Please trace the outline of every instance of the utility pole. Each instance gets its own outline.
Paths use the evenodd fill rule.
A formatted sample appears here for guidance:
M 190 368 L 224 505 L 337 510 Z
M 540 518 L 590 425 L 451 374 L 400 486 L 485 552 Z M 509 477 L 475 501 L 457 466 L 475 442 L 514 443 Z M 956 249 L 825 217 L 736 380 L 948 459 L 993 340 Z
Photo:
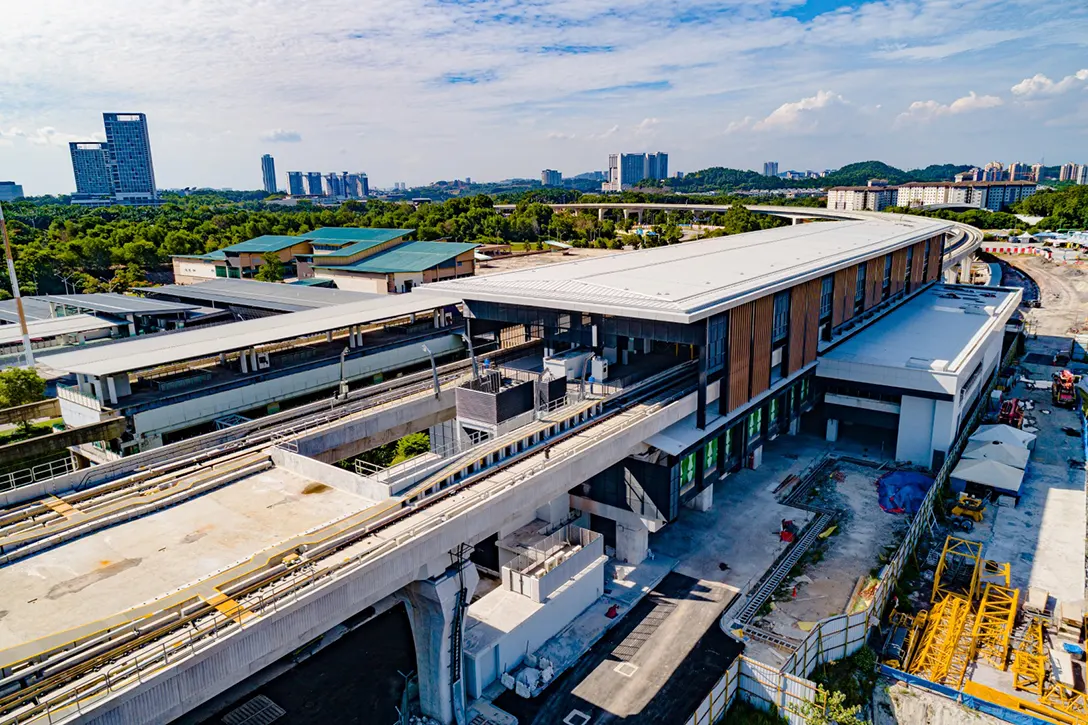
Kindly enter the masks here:
M 0 205 L 0 235 L 3 239 L 8 271 L 19 320 L 27 368 L 34 368 L 35 363 L 30 340 L 13 258 L 13 255 L 1 204 Z

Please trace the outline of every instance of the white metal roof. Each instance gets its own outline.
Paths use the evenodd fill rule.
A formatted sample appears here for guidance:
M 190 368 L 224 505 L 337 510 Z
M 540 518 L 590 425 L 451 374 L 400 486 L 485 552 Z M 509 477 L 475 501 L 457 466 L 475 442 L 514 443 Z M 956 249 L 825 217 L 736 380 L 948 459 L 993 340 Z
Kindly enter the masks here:
M 373 293 L 366 293 L 311 286 L 265 282 L 247 279 L 218 278 L 192 284 L 142 288 L 141 292 L 149 297 L 157 299 L 164 296 L 181 298 L 200 304 L 207 302 L 253 307 L 288 312 L 332 306 L 384 296 Z
M 144 336 L 108 345 L 102 345 L 41 356 L 39 362 L 59 371 L 100 376 L 147 369 L 169 364 L 208 357 L 223 353 L 384 320 L 460 302 L 456 298 L 446 295 L 397 294 L 353 303 L 170 333 Z
M 839 363 L 859 364 L 951 374 L 957 373 L 970 355 L 995 327 L 1002 328 L 1019 304 L 1020 292 L 1001 288 L 935 285 L 881 318 L 824 354 L 822 360 L 829 372 Z
M 951 226 L 939 220 L 917 217 L 888 215 L 887 219 L 873 219 L 803 224 L 641 250 L 626 254 L 586 259 L 478 277 L 471 277 L 423 286 L 470 299 L 690 323 L 752 299 L 947 231 Z
M 121 323 L 105 320 L 88 314 L 80 314 L 54 318 L 28 321 L 27 325 L 29 336 L 32 340 L 56 337 L 63 335 L 116 327 Z M 0 325 L 0 344 L 6 344 L 17 343 L 21 341 L 21 333 L 20 326 L 16 324 Z

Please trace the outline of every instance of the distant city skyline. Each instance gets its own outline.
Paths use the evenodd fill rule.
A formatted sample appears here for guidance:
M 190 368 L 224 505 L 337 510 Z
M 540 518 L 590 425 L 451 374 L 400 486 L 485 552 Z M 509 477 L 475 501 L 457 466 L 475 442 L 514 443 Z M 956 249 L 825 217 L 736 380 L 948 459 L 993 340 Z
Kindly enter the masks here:
M 977 163 L 998 153 L 1025 163 L 1062 163 L 1081 156 L 1088 105 L 1088 7 L 1083 0 L 889 3 L 882 0 L 759 0 L 747 3 L 654 3 L 647 0 L 511 4 L 506 0 L 370 3 L 329 0 L 317 12 L 301 3 L 271 11 L 259 3 L 224 7 L 211 0 L 171 3 L 161 0 L 92 0 L 62 4 L 47 0 L 13 7 L 0 27 L 6 70 L 0 77 L 0 152 L 5 176 L 19 179 L 28 194 L 73 192 L 68 141 L 105 141 L 96 117 L 105 109 L 139 108 L 152 119 L 158 187 L 254 187 L 254 160 L 269 152 L 281 168 L 365 169 L 380 187 L 402 180 L 414 186 L 438 179 L 531 177 L 548 167 L 569 174 L 602 167 L 600 159 L 616 149 L 668 149 L 673 166 L 689 171 L 714 166 L 759 170 L 768 158 L 797 169 L 829 169 L 856 160 L 879 159 L 903 169 L 935 163 Z

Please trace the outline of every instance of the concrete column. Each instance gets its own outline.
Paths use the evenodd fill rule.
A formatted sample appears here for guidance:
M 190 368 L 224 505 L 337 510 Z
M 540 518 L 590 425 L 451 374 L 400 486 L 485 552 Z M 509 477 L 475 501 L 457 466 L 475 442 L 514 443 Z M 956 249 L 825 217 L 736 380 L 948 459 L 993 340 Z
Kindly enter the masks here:
M 331 330 L 326 332 L 326 342 L 330 343 L 333 342 L 333 333 Z
M 624 218 L 625 220 L 629 219 L 630 215 L 630 211 L 629 210 L 625 208 L 623 211 Z
M 796 435 L 799 433 L 800 425 L 800 414 L 795 417 L 791 418 L 789 425 L 788 434 L 791 435 Z
M 569 494 L 565 493 L 536 510 L 536 518 L 540 519 L 554 525 L 558 524 L 568 518 L 570 514 L 570 501 Z
M 100 404 L 105 402 L 104 401 L 103 382 L 101 378 L 92 378 L 92 386 L 95 396 Z
M 598 211 L 598 220 L 603 222 L 604 218 L 604 208 L 599 208 Z
M 254 372 L 258 372 L 258 365 L 257 352 L 255 348 L 250 350 L 251 358 L 251 368 Z
M 648 529 L 640 523 L 629 522 L 623 523 L 616 521 L 616 560 L 636 566 L 646 558 L 648 551 Z
M 409 320 L 410 324 L 414 324 L 416 321 L 416 313 L 412 312 L 409 316 Z
M 643 222 L 643 211 L 644 210 L 641 209 L 637 210 L 637 215 L 638 223 L 640 226 Z
M 704 512 L 708 511 L 712 508 L 713 498 L 713 486 L 711 483 L 691 500 L 685 504 L 689 508 L 697 511 Z
M 116 387 L 114 379 L 111 375 L 105 378 L 108 392 L 108 398 L 111 404 L 117 405 L 117 400 Z
M 762 445 L 754 449 L 750 454 L 749 469 L 755 470 L 761 467 L 763 447 Z
M 248 350 L 243 350 L 240 355 L 239 359 L 241 368 L 241 374 L 248 374 Z
M 791 220 L 791 225 L 796 225 L 800 223 L 800 219 L 797 217 L 792 217 Z
M 828 419 L 826 430 L 826 440 L 829 442 L 836 442 L 838 438 L 839 426 L 839 421 L 836 419 Z
M 447 725 L 455 721 L 455 707 L 461 712 L 458 720 L 464 720 L 464 676 L 455 685 L 451 681 L 450 639 L 461 582 L 456 569 L 451 569 L 437 577 L 411 583 L 395 596 L 405 602 L 410 619 L 416 652 L 421 708 L 423 714 Z M 464 569 L 465 606 L 461 610 L 462 619 L 479 580 L 475 565 L 467 562 Z
M 134 322 L 134 315 L 130 313 L 125 316 L 128 321 L 128 326 L 129 332 L 131 336 L 136 336 L 136 328 Z
M 349 328 L 349 347 L 353 349 L 356 347 L 356 328 L 353 326 Z
M 971 280 L 971 270 L 972 260 L 970 256 L 969 256 L 961 260 L 959 276 L 961 284 L 970 284 Z
M 220 353 L 218 357 L 218 363 L 221 367 L 222 366 L 226 364 L 226 354 L 224 353 Z

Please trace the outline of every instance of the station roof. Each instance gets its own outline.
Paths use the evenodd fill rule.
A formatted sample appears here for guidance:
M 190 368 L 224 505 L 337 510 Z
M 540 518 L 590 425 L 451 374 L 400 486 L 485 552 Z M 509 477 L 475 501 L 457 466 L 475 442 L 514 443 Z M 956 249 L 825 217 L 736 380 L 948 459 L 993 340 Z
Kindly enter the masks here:
M 347 270 L 355 272 L 379 273 L 417 272 L 430 269 L 463 253 L 475 249 L 478 245 L 470 243 L 461 243 L 426 241 L 415 241 L 402 244 L 349 265 L 335 266 L 315 265 L 321 268 Z
M 886 214 L 888 218 L 802 224 L 647 249 L 628 253 L 449 281 L 429 286 L 468 299 L 689 323 L 759 297 L 945 232 L 951 227 L 940 220 Z
M 182 299 L 200 305 L 215 303 L 251 307 L 283 312 L 292 312 L 331 306 L 387 296 L 304 285 L 286 284 L 243 279 L 219 278 L 187 285 L 172 285 L 141 289 L 145 294 L 153 298 L 165 297 Z
M 298 236 L 274 235 L 264 235 L 226 247 L 219 251 L 226 253 L 260 253 L 277 252 L 299 244 L 309 243 L 311 240 Z
M 824 353 L 821 359 L 823 371 L 829 371 L 839 363 L 861 364 L 880 367 L 927 371 L 931 373 L 956 374 L 977 347 L 995 327 L 1002 327 L 1017 307 L 1021 296 L 1019 290 L 995 287 L 975 287 L 955 285 L 935 285 L 887 314 L 852 337 Z
M 23 298 L 24 312 L 28 319 L 50 319 L 50 303 L 88 310 L 97 313 L 121 317 L 131 313 L 136 316 L 193 311 L 195 307 L 191 305 L 113 293 L 90 293 L 84 294 L 31 296 Z M 10 322 L 19 322 L 14 299 L 0 302 L 0 319 Z
M 221 325 L 132 338 L 109 345 L 101 345 L 40 356 L 40 362 L 58 371 L 100 376 L 150 369 L 164 365 L 211 357 L 223 353 L 381 321 L 457 303 L 459 299 L 450 295 L 413 293 L 397 295 L 377 295 L 371 299 L 334 306 L 248 320 Z
M 370 228 L 342 227 L 322 227 L 301 235 L 302 238 L 314 240 L 329 241 L 334 240 L 356 242 L 364 241 L 381 243 L 401 238 L 415 231 L 414 229 Z
M 54 318 L 29 321 L 27 325 L 29 336 L 32 340 L 57 337 L 63 335 L 117 327 L 122 323 L 102 319 L 92 315 L 80 314 Z M 21 331 L 19 325 L 0 325 L 0 345 L 6 345 L 21 342 Z

